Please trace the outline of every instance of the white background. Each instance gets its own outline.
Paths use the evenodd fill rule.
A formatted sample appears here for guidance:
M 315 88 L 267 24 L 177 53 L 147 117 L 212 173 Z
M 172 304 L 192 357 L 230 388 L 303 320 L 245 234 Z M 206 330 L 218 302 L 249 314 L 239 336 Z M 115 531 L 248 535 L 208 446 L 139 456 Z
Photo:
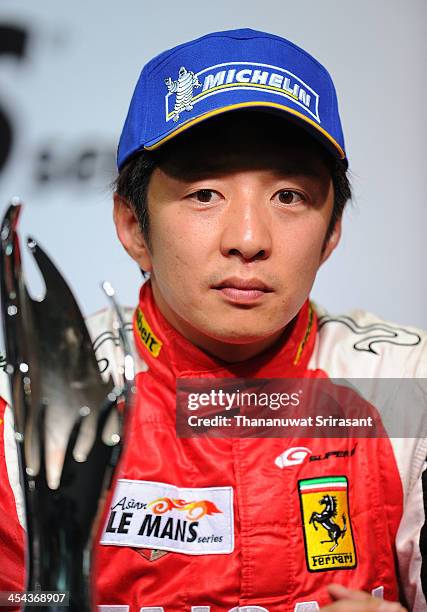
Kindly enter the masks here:
M 427 217 L 426 198 L 427 166 L 425 150 L 427 99 L 427 2 L 423 0 L 292 0 L 249 2 L 245 0 L 186 1 L 182 3 L 127 0 L 116 4 L 99 0 L 74 0 L 71 4 L 49 0 L 31 3 L 26 0 L 1 0 L 0 24 L 22 25 L 30 32 L 23 60 L 0 55 L 0 106 L 12 121 L 15 134 L 14 148 L 0 176 L 0 212 L 12 195 L 19 195 L 27 202 L 21 222 L 21 233 L 34 235 L 57 262 L 77 294 L 86 314 L 106 305 L 98 283 L 107 277 L 117 289 L 122 303 L 135 304 L 141 275 L 117 243 L 111 219 L 111 196 L 108 185 L 114 177 L 112 159 L 135 81 L 144 62 L 164 49 L 210 31 L 249 26 L 281 35 L 304 47 L 326 65 L 334 79 L 338 93 L 355 197 L 346 213 L 342 243 L 317 279 L 312 296 L 334 313 L 359 306 L 390 320 L 427 328 L 426 240 Z M 50 181 L 44 184 L 35 179 L 42 149 L 51 154 Z M 76 167 L 79 156 L 90 148 L 96 153 L 96 163 L 83 166 L 87 179 L 76 179 Z M 25 262 L 34 292 L 39 294 L 41 287 L 26 256 Z

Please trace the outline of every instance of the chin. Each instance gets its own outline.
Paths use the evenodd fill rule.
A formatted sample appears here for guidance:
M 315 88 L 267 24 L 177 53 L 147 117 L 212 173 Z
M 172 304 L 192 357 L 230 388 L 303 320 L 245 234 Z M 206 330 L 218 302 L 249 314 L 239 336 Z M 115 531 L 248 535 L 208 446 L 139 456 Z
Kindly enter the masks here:
M 261 342 L 267 339 L 282 329 L 266 330 L 263 334 L 259 329 L 255 335 L 253 329 L 244 330 L 240 327 L 209 334 L 214 339 L 225 344 L 242 345 L 252 344 L 257 342 Z

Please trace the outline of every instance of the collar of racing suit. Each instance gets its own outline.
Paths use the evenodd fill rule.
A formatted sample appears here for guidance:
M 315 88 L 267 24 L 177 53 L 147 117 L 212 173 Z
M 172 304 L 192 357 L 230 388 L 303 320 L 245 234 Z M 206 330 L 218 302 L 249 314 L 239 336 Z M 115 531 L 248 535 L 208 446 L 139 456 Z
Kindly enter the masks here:
M 309 300 L 306 301 L 294 319 L 290 322 L 281 338 L 273 346 L 254 358 L 233 364 L 227 363 L 206 353 L 194 345 L 169 324 L 155 303 L 150 281 L 142 285 L 140 292 L 140 299 L 133 318 L 133 328 L 137 350 L 150 369 L 162 376 L 163 382 L 174 387 L 176 378 L 184 378 L 196 376 L 233 377 L 251 377 L 262 378 L 287 377 L 291 378 L 304 376 L 315 345 L 317 329 L 317 316 Z

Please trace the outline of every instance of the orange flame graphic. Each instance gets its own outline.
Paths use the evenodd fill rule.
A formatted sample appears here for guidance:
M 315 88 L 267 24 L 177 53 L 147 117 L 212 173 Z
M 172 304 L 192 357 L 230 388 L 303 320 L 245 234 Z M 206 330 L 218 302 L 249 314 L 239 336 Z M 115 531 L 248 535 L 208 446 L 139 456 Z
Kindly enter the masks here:
M 218 513 L 222 513 L 222 511 L 218 509 L 214 503 L 208 500 L 203 500 L 190 502 L 180 499 L 174 499 L 163 497 L 164 498 L 159 498 L 149 503 L 147 507 L 152 507 L 153 514 L 163 514 L 170 510 L 175 509 L 182 511 L 186 511 L 186 518 L 192 521 L 199 520 L 206 515 L 212 515 Z

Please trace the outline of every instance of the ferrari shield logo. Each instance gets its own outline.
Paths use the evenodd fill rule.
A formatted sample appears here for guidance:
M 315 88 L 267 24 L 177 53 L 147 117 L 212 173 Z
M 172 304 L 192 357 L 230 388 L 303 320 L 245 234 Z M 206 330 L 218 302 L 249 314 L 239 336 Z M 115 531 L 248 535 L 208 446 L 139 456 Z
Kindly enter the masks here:
M 306 557 L 308 569 L 312 572 L 355 568 L 357 564 L 356 554 L 353 537 L 350 517 L 348 497 L 348 482 L 345 476 L 326 477 L 300 480 L 298 484 L 304 533 Z

